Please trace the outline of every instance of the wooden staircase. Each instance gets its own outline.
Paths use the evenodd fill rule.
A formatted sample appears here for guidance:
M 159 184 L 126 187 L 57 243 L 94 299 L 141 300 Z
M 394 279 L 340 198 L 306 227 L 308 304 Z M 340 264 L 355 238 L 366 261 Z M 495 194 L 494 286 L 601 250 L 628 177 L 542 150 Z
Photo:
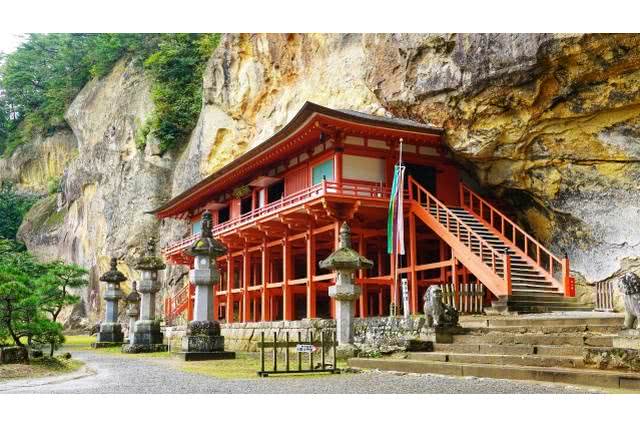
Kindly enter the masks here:
M 569 275 L 568 260 L 558 258 L 491 205 L 462 184 L 460 188 L 461 206 L 446 206 L 410 177 L 409 182 L 409 191 L 411 203 L 411 213 L 418 217 L 441 237 L 452 249 L 455 255 L 498 299 L 495 306 L 515 312 L 536 312 L 589 310 L 593 307 L 577 304 Z

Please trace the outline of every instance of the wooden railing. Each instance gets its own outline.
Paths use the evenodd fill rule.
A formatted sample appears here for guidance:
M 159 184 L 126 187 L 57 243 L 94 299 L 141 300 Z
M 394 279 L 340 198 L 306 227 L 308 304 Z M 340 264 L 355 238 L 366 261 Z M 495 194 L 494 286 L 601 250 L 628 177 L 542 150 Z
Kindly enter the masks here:
M 462 183 L 460 183 L 460 200 L 461 206 L 479 217 L 504 239 L 509 242 L 533 263 L 540 268 L 547 278 L 551 280 L 554 285 L 567 296 L 572 296 L 570 280 L 569 262 L 567 258 L 560 259 L 496 208 Z
M 191 296 L 191 286 L 188 282 L 186 285 L 179 290 L 171 297 L 165 299 L 165 320 L 169 326 L 171 325 L 177 316 L 181 313 L 188 307 Z
M 480 283 L 460 283 L 458 284 L 450 283 L 441 284 L 443 300 L 445 304 L 453 306 L 458 312 L 468 314 L 479 314 L 483 313 L 484 307 L 484 298 L 485 294 L 483 285 Z
M 444 227 L 447 231 L 455 236 L 457 240 L 469 249 L 475 256 L 479 257 L 482 263 L 491 269 L 496 276 L 502 279 L 504 287 L 503 291 L 510 295 L 512 291 L 511 286 L 510 261 L 510 256 L 506 253 L 500 253 L 495 249 L 482 237 L 478 234 L 460 218 L 445 205 L 420 185 L 411 177 L 409 177 L 409 196 L 411 200 L 415 201 L 420 205 Z M 498 268 L 500 259 L 502 262 L 502 272 Z M 430 210 L 433 206 L 435 209 L 435 214 Z
M 385 200 L 389 198 L 390 189 L 381 185 L 374 185 L 332 182 L 324 180 L 322 182 L 299 191 L 244 214 L 238 217 L 212 227 L 214 237 L 257 220 L 304 204 L 313 199 L 329 195 Z M 190 246 L 199 238 L 199 234 L 194 234 L 181 240 L 171 243 L 162 250 L 163 255 L 168 256 L 179 252 Z
M 614 311 L 615 306 L 614 293 L 614 285 L 612 281 L 608 280 L 606 281 L 596 282 L 594 286 L 595 306 L 593 311 L 605 311 L 610 312 Z

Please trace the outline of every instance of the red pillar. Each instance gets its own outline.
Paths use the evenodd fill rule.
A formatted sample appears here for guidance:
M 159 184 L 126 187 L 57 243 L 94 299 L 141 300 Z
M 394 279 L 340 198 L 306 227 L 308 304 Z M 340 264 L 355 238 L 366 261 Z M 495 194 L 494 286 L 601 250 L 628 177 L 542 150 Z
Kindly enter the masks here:
M 233 283 L 234 267 L 233 258 L 230 252 L 227 258 L 227 276 L 226 299 L 226 319 L 227 323 L 233 323 L 233 306 L 232 293 Z
M 307 231 L 306 246 L 306 251 L 307 255 L 306 259 L 307 281 L 307 299 L 306 303 L 307 307 L 306 314 L 307 312 L 307 318 L 317 318 L 316 291 L 316 285 L 313 281 L 313 275 L 314 277 L 316 272 L 315 253 L 315 238 L 312 227 Z

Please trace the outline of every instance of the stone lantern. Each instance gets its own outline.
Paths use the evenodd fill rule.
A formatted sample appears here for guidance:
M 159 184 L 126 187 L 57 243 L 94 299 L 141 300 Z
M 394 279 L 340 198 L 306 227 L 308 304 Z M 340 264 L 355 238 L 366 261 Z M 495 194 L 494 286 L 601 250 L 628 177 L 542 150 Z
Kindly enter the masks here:
M 354 353 L 355 348 L 354 344 L 353 327 L 354 312 L 353 301 L 359 297 L 361 290 L 354 282 L 354 272 L 361 269 L 367 269 L 373 267 L 373 262 L 367 259 L 351 248 L 351 229 L 345 221 L 340 228 L 339 243 L 339 248 L 319 263 L 320 268 L 328 269 L 336 272 L 336 284 L 328 288 L 329 296 L 336 300 L 336 322 L 338 350 L 342 355 L 349 355 Z
M 163 335 L 160 328 L 160 321 L 156 319 L 155 313 L 156 303 L 156 294 L 160 289 L 160 285 L 158 279 L 158 271 L 166 269 L 166 267 L 161 258 L 156 255 L 154 239 L 149 239 L 145 252 L 136 261 L 135 268 L 141 272 L 141 279 L 137 290 L 141 293 L 140 303 L 140 318 L 135 323 L 133 342 L 130 342 L 128 346 L 123 346 L 123 351 L 132 353 L 162 351 L 167 351 L 167 345 L 163 344 Z
M 107 286 L 104 297 L 106 301 L 105 320 L 101 323 L 96 342 L 92 345 L 95 347 L 102 347 L 118 345 L 123 343 L 123 338 L 122 328 L 118 320 L 118 305 L 119 301 L 124 296 L 120 288 L 120 283 L 128 279 L 117 268 L 117 259 L 113 257 L 110 264 L 111 266 L 110 270 L 100 277 L 100 281 L 107 283 Z
M 189 271 L 189 280 L 195 287 L 195 295 L 193 320 L 189 323 L 186 336 L 182 340 L 182 355 L 186 361 L 193 360 L 206 360 L 235 358 L 235 352 L 224 352 L 224 338 L 220 333 L 220 323 L 215 320 L 214 305 L 215 294 L 213 285 L 221 279 L 215 260 L 226 253 L 226 247 L 212 237 L 212 229 L 211 215 L 210 211 L 204 211 L 202 218 L 201 237 L 188 249 L 188 254 L 194 257 L 193 269 Z
M 132 291 L 126 296 L 125 301 L 127 305 L 127 314 L 129 318 L 128 339 L 128 345 L 134 344 L 134 332 L 135 324 L 138 319 L 140 312 L 140 294 L 137 292 L 135 280 L 132 285 Z

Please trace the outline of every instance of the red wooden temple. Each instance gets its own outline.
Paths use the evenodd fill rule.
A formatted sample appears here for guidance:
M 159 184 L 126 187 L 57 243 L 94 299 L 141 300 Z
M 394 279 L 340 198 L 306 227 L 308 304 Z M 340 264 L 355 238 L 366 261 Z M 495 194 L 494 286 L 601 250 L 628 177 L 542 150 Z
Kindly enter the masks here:
M 198 236 L 202 212 L 209 209 L 213 216 L 213 235 L 228 247 L 228 254 L 218 259 L 222 279 L 216 286 L 215 311 L 221 321 L 237 322 L 331 318 L 334 310 L 327 291 L 334 278 L 333 274 L 318 267 L 318 262 L 328 256 L 337 246 L 339 224 L 346 219 L 352 227 L 354 248 L 374 262 L 374 269 L 358 273 L 356 280 L 363 290 L 356 308 L 356 316 L 388 316 L 391 304 L 399 305 L 400 293 L 392 274 L 408 279 L 411 313 L 420 313 L 421 297 L 430 284 L 482 282 L 492 301 L 534 310 L 546 306 L 561 306 L 573 292 L 568 260 L 557 257 L 463 182 L 461 170 L 442 141 L 443 130 L 413 121 L 382 117 L 351 111 L 331 109 L 307 102 L 288 124 L 271 137 L 153 212 L 159 218 L 174 218 L 190 222 L 189 235 L 163 248 L 163 254 L 169 263 L 191 266 L 193 260 L 184 252 Z M 405 204 L 405 237 L 407 253 L 397 259 L 386 252 L 386 225 L 393 169 L 398 160 L 401 139 L 403 163 L 406 167 Z M 165 301 L 166 314 L 170 319 L 186 309 L 190 319 L 192 286 L 187 286 Z

